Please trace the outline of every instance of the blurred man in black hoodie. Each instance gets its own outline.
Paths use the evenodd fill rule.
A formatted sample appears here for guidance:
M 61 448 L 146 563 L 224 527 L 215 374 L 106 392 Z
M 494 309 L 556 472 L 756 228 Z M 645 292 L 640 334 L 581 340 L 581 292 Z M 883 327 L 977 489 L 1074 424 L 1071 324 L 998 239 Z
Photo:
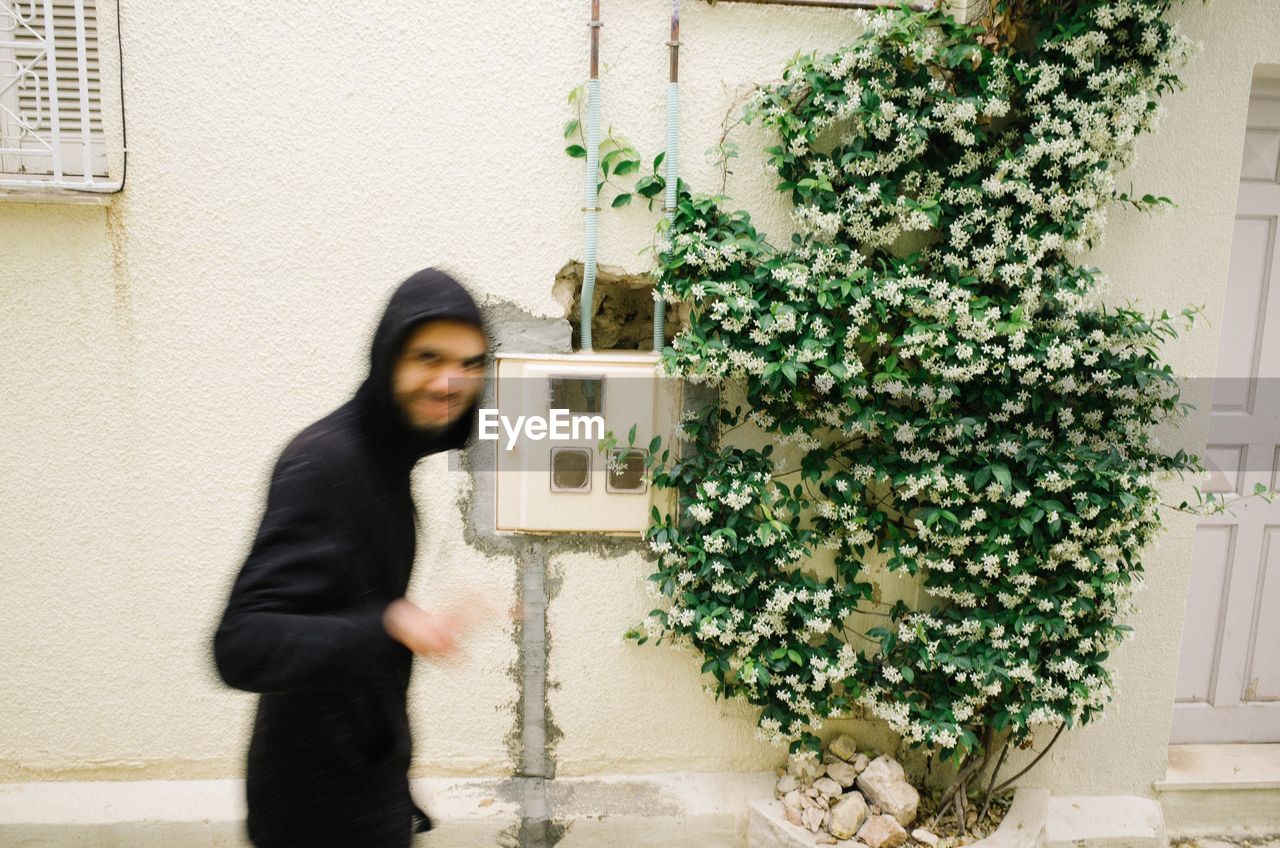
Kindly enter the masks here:
M 431 829 L 431 820 L 412 801 L 407 776 L 412 746 L 405 703 L 413 655 L 446 656 L 455 649 L 460 614 L 431 614 L 403 598 L 414 562 L 417 516 L 410 488 L 410 470 L 423 455 L 463 447 L 473 429 L 488 356 L 482 314 L 466 290 L 446 273 L 427 268 L 406 279 L 393 294 L 373 340 L 369 374 L 350 401 L 300 432 L 285 448 L 273 470 L 264 516 L 213 640 L 219 674 L 231 686 L 260 694 L 249 750 L 247 771 L 248 835 L 256 846 L 401 848 L 410 844 L 411 832 Z

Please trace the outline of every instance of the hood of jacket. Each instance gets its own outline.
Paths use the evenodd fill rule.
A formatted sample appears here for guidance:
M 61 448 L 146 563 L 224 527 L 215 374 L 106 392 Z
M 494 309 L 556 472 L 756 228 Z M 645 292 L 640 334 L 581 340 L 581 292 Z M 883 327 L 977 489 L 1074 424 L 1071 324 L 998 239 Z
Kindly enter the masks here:
M 425 268 L 405 279 L 393 293 L 375 332 L 371 347 L 369 373 L 355 395 L 354 403 L 374 438 L 374 448 L 400 464 L 411 465 L 424 455 L 464 447 L 475 428 L 480 402 L 479 396 L 469 409 L 444 430 L 436 433 L 427 433 L 412 426 L 405 418 L 394 399 L 393 388 L 394 366 L 411 331 L 427 321 L 447 319 L 469 323 L 485 332 L 481 311 L 467 290 L 453 277 L 435 268 Z

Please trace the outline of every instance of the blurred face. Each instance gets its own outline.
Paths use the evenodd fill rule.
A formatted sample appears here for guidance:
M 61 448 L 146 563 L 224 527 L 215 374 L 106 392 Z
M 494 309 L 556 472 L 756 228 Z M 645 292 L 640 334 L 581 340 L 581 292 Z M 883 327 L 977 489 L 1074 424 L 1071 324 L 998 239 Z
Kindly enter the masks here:
M 451 320 L 433 320 L 412 330 L 394 366 L 392 381 L 393 397 L 405 419 L 415 428 L 428 432 L 443 429 L 465 413 L 483 391 L 487 342 L 483 332 L 472 324 Z

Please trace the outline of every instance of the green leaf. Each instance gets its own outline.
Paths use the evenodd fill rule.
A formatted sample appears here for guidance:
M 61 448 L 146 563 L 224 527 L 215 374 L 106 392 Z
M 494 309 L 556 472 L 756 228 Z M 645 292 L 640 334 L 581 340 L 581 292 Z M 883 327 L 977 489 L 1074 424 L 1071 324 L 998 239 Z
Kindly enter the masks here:
M 611 203 L 611 208 L 618 208 L 627 205 L 631 202 L 633 195 L 629 193 L 621 193 L 615 197 Z
M 601 165 L 607 174 L 609 168 L 615 160 L 623 156 L 625 152 L 620 149 L 615 149 L 610 150 L 601 157 Z
M 586 149 L 580 145 L 575 144 L 566 147 L 565 152 L 572 157 L 577 158 L 585 158 L 587 154 Z
M 1006 465 L 999 463 L 994 463 L 989 466 L 992 473 L 1003 488 L 1008 492 L 1012 492 L 1012 488 L 1011 473 Z
M 665 189 L 665 182 L 662 177 L 645 176 L 637 180 L 634 189 L 635 192 L 643 197 L 650 198 L 654 197 Z
M 636 159 L 627 159 L 618 163 L 614 170 L 615 175 L 622 176 L 639 170 L 640 165 L 640 161 Z
M 575 133 L 579 128 L 581 122 L 577 119 L 573 119 L 566 123 L 564 129 L 564 137 L 568 137 Z

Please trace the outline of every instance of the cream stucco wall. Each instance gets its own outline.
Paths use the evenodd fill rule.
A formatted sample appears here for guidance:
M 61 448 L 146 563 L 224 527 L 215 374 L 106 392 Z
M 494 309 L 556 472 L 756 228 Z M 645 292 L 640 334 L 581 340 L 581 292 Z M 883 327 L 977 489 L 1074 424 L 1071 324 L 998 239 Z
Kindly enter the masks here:
M 122 7 L 130 157 L 127 189 L 106 208 L 0 203 L 0 469 L 0 780 L 237 776 L 253 699 L 219 685 L 207 642 L 261 509 L 262 487 L 276 451 L 292 433 L 345 399 L 362 374 L 367 338 L 386 295 L 397 280 L 428 263 L 454 268 L 481 297 L 511 301 L 536 316 L 561 314 L 550 293 L 556 270 L 581 255 L 580 162 L 561 153 L 566 93 L 584 77 L 586 30 L 580 2 L 454 6 L 397 2 L 353 10 L 300 3 L 177 8 L 157 0 L 126 0 Z M 762 769 L 780 756 L 753 738 L 751 712 L 703 693 L 694 660 L 676 651 L 621 643 L 621 632 L 652 605 L 642 589 L 649 567 L 638 554 L 610 558 L 575 552 L 551 556 L 549 704 L 558 772 Z M 1160 218 L 1114 211 L 1106 244 L 1093 258 L 1113 279 L 1115 295 L 1162 307 L 1204 302 L 1208 320 L 1169 351 L 1179 374 L 1211 374 L 1216 352 L 1245 107 L 1255 63 L 1280 64 L 1280 2 L 1234 0 L 1178 9 L 1187 31 L 1205 44 L 1159 136 L 1142 141 L 1134 184 L 1181 204 Z M 1069 791 L 1146 791 L 1162 772 L 1193 523 L 1171 516 L 1169 531 L 1148 557 L 1150 577 L 1133 641 L 1116 657 L 1123 688 L 1105 723 L 1065 738 L 1036 778 Z M 833 47 L 853 32 L 836 11 L 685 3 L 682 52 L 684 177 L 696 188 L 711 187 L 715 172 L 704 158 L 735 92 L 775 74 L 796 50 Z M 511 624 L 477 634 L 459 666 L 418 665 L 413 692 L 418 774 L 509 774 L 515 766 L 518 654 Z M 604 116 L 651 159 L 662 141 L 666 9 L 664 0 L 623 0 L 607 6 L 602 40 Z M 466 544 L 457 500 L 473 483 L 438 455 L 422 462 L 415 482 L 425 522 L 413 596 L 436 604 L 471 586 L 513 600 L 519 576 L 514 557 L 486 555 Z M 762 135 L 745 127 L 736 136 L 743 153 L 727 189 L 771 235 L 787 231 L 785 209 L 760 170 Z M 639 206 L 602 215 L 600 262 L 641 272 L 656 216 Z

